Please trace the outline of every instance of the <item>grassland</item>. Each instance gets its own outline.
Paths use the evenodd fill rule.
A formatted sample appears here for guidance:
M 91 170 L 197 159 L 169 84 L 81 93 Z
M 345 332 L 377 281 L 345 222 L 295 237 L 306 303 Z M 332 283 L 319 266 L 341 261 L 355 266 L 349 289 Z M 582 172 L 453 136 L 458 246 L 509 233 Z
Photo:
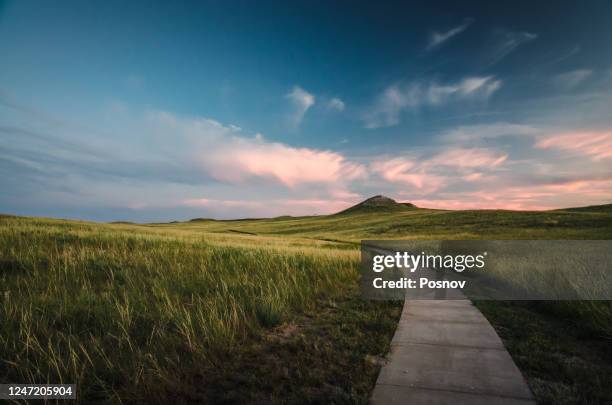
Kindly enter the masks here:
M 339 346 L 333 351 L 341 365 L 345 360 L 343 356 L 362 356 L 355 369 L 355 379 L 344 382 L 349 398 L 366 398 L 376 371 L 363 364 L 364 355 L 384 353 L 398 314 L 390 304 L 365 306 L 357 312 L 345 303 L 355 298 L 357 251 L 334 243 L 297 238 L 259 237 L 166 227 L 97 224 L 67 221 L 2 217 L 0 221 L 0 256 L 2 303 L 0 314 L 0 380 L 16 382 L 77 382 L 82 399 L 122 401 L 151 399 L 206 400 L 215 396 L 220 402 L 226 393 L 208 383 L 225 369 L 245 366 L 238 359 L 258 355 L 275 343 L 275 339 L 263 339 L 292 330 L 288 343 L 299 346 L 299 339 L 313 333 L 312 322 L 303 322 L 299 330 L 295 330 L 297 319 L 325 307 L 335 306 L 340 315 L 335 317 L 363 331 L 350 345 L 340 345 L 348 336 L 336 333 L 337 339 L 325 343 Z M 299 349 L 307 355 L 292 358 L 305 364 L 286 365 L 297 375 L 287 380 L 290 387 L 277 394 L 288 398 L 313 384 L 321 396 L 328 381 L 296 384 L 316 358 L 325 359 L 322 348 L 307 346 Z M 274 386 L 266 394 L 260 393 L 262 380 L 270 384 L 268 375 L 254 381 L 236 385 L 235 390 L 242 393 L 242 401 L 274 394 Z M 362 384 L 361 392 L 350 392 L 350 387 Z M 258 387 L 250 390 L 237 388 L 246 384 Z M 374 336 L 362 336 L 371 330 Z
M 399 303 L 364 302 L 358 299 L 358 242 L 362 239 L 610 239 L 612 235 L 612 210 L 595 209 L 536 212 L 426 210 L 407 207 L 402 209 L 355 212 L 330 216 L 227 221 L 201 220 L 168 224 L 104 224 L 36 218 L 0 217 L 0 381 L 5 382 L 77 382 L 82 400 L 157 400 L 235 402 L 319 402 L 325 397 L 339 403 L 365 402 L 377 374 L 376 357 L 385 354 L 398 314 Z M 524 339 L 536 353 L 539 362 L 519 361 L 540 401 L 559 400 L 565 389 L 589 393 L 570 397 L 595 402 L 607 399 L 604 388 L 590 388 L 575 364 L 556 370 L 550 367 L 542 337 L 554 334 L 557 329 L 531 322 L 536 331 L 530 336 L 503 332 L 520 311 L 508 310 L 510 304 L 482 305 L 482 310 L 500 330 L 513 355 L 524 356 Z M 612 362 L 608 346 L 592 342 L 610 342 L 611 309 L 609 303 L 578 303 L 525 304 L 538 320 L 552 318 L 582 331 L 591 344 L 588 355 L 578 351 L 580 338 L 567 346 L 571 357 L 598 359 L 586 369 L 605 372 Z M 605 387 L 605 378 L 596 385 Z

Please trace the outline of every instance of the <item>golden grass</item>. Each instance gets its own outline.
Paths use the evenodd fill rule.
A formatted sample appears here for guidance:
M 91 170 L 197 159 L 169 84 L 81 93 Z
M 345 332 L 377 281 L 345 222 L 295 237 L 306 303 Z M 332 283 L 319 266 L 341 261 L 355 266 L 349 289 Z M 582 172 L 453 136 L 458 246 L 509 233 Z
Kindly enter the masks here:
M 309 306 L 316 295 L 337 293 L 343 284 L 356 283 L 358 252 L 334 248 L 332 243 L 300 239 L 211 234 L 184 230 L 12 218 L 3 218 L 0 225 L 1 305 L 0 366 L 3 381 L 73 383 L 83 388 L 83 397 L 125 399 L 138 394 L 138 390 L 179 384 L 186 371 L 213 364 L 219 355 L 230 351 L 246 337 L 260 328 L 276 325 L 293 313 Z

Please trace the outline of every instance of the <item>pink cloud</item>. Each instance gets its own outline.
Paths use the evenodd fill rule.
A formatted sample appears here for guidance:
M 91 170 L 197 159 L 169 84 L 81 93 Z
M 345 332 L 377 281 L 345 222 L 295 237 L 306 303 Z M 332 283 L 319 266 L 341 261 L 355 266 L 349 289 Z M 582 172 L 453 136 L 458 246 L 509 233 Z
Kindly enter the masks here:
M 286 213 L 296 215 L 334 212 L 352 205 L 368 195 L 395 189 L 394 194 L 403 196 L 419 205 L 442 208 L 477 208 L 544 209 L 611 202 L 611 180 L 592 180 L 604 173 L 606 168 L 591 162 L 612 157 L 611 132 L 576 133 L 564 134 L 539 139 L 535 146 L 544 149 L 564 149 L 578 152 L 591 158 L 580 160 L 581 167 L 571 167 L 557 160 L 511 161 L 505 152 L 481 147 L 462 147 L 443 144 L 443 149 L 386 157 L 363 157 L 364 164 L 353 161 L 340 152 L 300 147 L 265 140 L 262 136 L 248 137 L 237 127 L 223 125 L 213 120 L 184 118 L 159 113 L 155 121 L 158 125 L 159 139 L 177 144 L 182 138 L 186 153 L 176 155 L 177 161 L 192 163 L 194 171 L 225 184 L 210 186 L 227 188 L 236 187 L 243 196 L 255 195 L 261 200 L 223 200 L 223 191 L 210 193 L 219 200 L 202 199 L 184 200 L 183 204 L 196 207 L 206 207 L 206 211 L 225 212 L 234 217 L 242 215 L 277 215 Z M 553 173 L 564 178 L 569 172 L 576 176 L 576 180 L 543 184 L 539 183 Z M 496 128 L 495 137 L 520 129 L 526 135 L 537 137 L 538 132 L 528 128 L 506 128 Z M 290 192 L 290 198 L 281 200 L 266 196 L 284 194 Z M 476 84 L 466 83 L 467 89 Z M 161 135 L 170 134 L 178 134 L 172 137 Z M 192 190 L 182 195 L 191 195 Z
M 475 169 L 494 169 L 507 159 L 507 155 L 479 148 L 469 149 L 458 148 L 449 149 L 437 154 L 430 158 L 421 160 L 400 158 L 376 161 L 370 165 L 370 169 L 389 182 L 406 184 L 414 187 L 421 193 L 430 193 L 440 189 L 455 180 L 472 182 L 481 178 L 484 173 L 477 172 L 471 173 Z
M 382 177 L 389 181 L 397 181 L 402 182 L 406 181 L 405 174 L 410 170 L 416 166 L 415 162 L 406 159 L 400 158 L 390 159 L 392 160 L 374 162 L 371 166 L 372 170 L 382 175 Z M 410 179 L 409 183 L 413 183 Z
M 325 214 L 335 213 L 345 209 L 355 204 L 358 201 L 331 200 L 323 199 L 293 199 L 289 200 L 283 200 L 278 203 L 290 207 L 289 212 L 300 212 L 307 215 L 315 212 Z
M 170 113 L 156 111 L 148 113 L 148 118 L 159 137 L 170 150 L 177 149 L 180 145 L 184 154 L 176 157 L 184 163 L 192 160 L 209 176 L 221 182 L 234 183 L 243 183 L 255 177 L 264 178 L 291 188 L 304 183 L 322 183 L 340 188 L 349 181 L 366 176 L 365 167 L 358 163 L 348 161 L 342 154 L 332 151 L 292 146 L 277 142 L 270 142 L 259 134 L 253 137 L 244 136 L 241 129 L 233 125 L 224 125 L 211 119 L 182 117 Z M 172 138 L 166 134 L 173 134 Z
M 371 164 L 371 170 L 379 175 L 384 179 L 390 182 L 407 184 L 416 188 L 421 192 L 426 193 L 434 191 L 445 185 L 446 181 L 444 177 L 438 175 L 427 173 L 424 169 L 420 168 L 419 164 L 413 161 L 402 158 L 397 158 L 385 161 L 378 161 Z
M 222 214 L 226 211 L 234 213 L 238 210 L 246 210 L 250 215 L 257 216 L 293 215 L 297 216 L 304 215 L 332 214 L 345 209 L 359 201 L 353 200 L 329 199 L 273 199 L 262 201 L 213 199 L 205 198 L 197 198 L 195 199 L 186 199 L 178 202 L 178 205 L 193 207 L 197 207 L 208 208 Z
M 251 177 L 271 178 L 289 187 L 293 187 L 302 183 L 330 183 L 353 180 L 365 176 L 365 168 L 361 164 L 349 162 L 340 153 L 304 148 L 297 148 L 279 143 L 269 143 L 260 139 L 234 138 L 229 144 L 222 147 L 213 154 L 208 155 L 203 163 L 213 177 L 219 180 L 236 183 L 244 181 Z
M 464 197 L 461 199 L 424 199 L 412 200 L 410 201 L 419 207 L 435 209 L 456 210 L 470 210 L 493 209 L 518 210 L 542 210 L 551 209 L 551 207 L 549 206 L 533 204 L 528 204 L 519 201 L 515 202 L 504 202 L 492 203 L 491 201 L 481 200 L 470 198 L 466 199 Z
M 228 207 L 251 208 L 255 208 L 262 207 L 263 202 L 259 201 L 245 200 L 212 199 L 204 198 L 197 198 L 195 199 L 187 199 L 180 202 L 179 205 L 182 205 L 194 207 Z
M 472 173 L 464 176 L 461 178 L 466 181 L 471 182 L 479 180 L 483 177 L 483 173 L 478 172 L 474 172 L 476 173 Z
M 348 201 L 359 201 L 363 198 L 361 194 L 348 191 L 349 190 L 339 189 L 336 188 L 329 191 L 329 195 L 334 198 L 337 199 L 342 199 Z
M 480 167 L 493 168 L 498 166 L 506 160 L 508 156 L 505 154 L 500 154 L 489 150 L 476 148 L 472 149 L 456 148 L 458 149 L 450 149 L 436 155 L 432 158 L 425 162 L 425 166 L 448 166 L 458 168 L 476 168 Z
M 519 210 L 544 210 L 596 204 L 603 204 L 612 202 L 612 179 L 578 179 L 552 183 L 523 186 L 501 186 L 495 189 L 469 192 L 443 193 L 431 198 L 412 199 L 410 201 L 421 207 L 444 209 L 496 209 Z
M 534 146 L 541 149 L 557 149 L 564 150 L 587 156 L 596 161 L 608 158 L 612 158 L 612 132 L 576 132 L 550 136 L 540 139 Z

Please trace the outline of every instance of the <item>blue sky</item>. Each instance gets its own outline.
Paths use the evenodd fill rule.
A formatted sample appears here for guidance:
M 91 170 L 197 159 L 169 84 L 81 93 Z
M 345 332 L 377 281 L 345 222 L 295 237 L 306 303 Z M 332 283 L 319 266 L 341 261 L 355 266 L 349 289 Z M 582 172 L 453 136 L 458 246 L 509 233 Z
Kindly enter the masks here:
M 224 218 L 331 213 L 377 193 L 429 207 L 539 209 L 606 203 L 612 201 L 612 53 L 610 49 L 612 6 L 609 2 L 506 3 L 472 2 L 215 2 L 62 2 L 0 1 L 0 213 L 89 219 L 152 221 L 207 217 Z

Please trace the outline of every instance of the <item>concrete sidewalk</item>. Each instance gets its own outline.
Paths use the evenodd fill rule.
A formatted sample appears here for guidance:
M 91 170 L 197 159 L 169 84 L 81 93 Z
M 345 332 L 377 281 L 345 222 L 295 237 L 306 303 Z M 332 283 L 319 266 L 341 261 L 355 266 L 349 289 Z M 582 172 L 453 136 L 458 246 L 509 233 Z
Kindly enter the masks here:
M 398 327 L 392 341 L 388 363 L 382 367 L 370 401 L 372 405 L 406 404 L 535 404 L 531 391 L 497 334 L 487 320 L 469 300 L 406 300 Z

